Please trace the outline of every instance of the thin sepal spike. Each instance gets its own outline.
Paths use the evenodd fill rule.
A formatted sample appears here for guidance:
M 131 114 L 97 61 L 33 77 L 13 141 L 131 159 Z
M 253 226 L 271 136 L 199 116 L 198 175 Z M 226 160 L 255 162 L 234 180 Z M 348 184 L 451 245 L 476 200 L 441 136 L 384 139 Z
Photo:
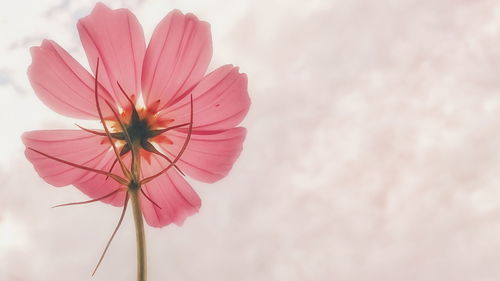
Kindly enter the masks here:
M 118 114 L 113 108 L 111 104 L 106 100 L 105 101 L 106 103 L 109 109 L 110 109 L 117 120 L 122 130 L 125 137 L 125 139 L 131 146 L 132 144 L 131 139 L 125 126 L 121 120 Z
M 116 157 L 112 164 L 108 172 L 111 173 L 111 172 L 118 161 L 118 160 Z M 108 179 L 108 175 L 105 179 L 106 180 Z
M 101 132 L 99 132 L 89 129 L 83 127 L 77 124 L 74 124 L 82 130 L 90 133 L 96 135 L 102 136 L 106 136 L 106 134 Z
M 100 265 L 101 264 L 108 249 L 118 230 L 120 227 L 125 215 L 128 203 L 129 197 L 128 192 L 126 195 L 124 206 L 120 217 L 118 223 L 113 232 L 98 262 L 95 268 L 92 273 L 92 276 L 94 276 Z
M 99 62 L 99 58 L 97 58 L 97 61 L 95 77 L 95 83 L 94 87 L 95 97 L 96 106 L 100 120 L 101 121 L 104 128 L 109 141 L 110 141 L 111 145 L 116 156 L 120 164 L 122 170 L 124 174 L 127 178 L 130 178 L 130 172 L 125 165 L 119 156 L 119 154 L 108 129 L 103 117 L 99 102 L 98 87 L 98 82 Z
M 184 123 L 182 124 L 181 124 L 169 127 L 164 129 L 156 130 L 151 130 L 148 134 L 149 137 L 154 137 L 159 135 L 165 132 L 182 127 L 183 127 L 190 124 L 191 123 Z
M 146 197 L 144 198 L 146 198 L 154 205 L 160 209 L 162 209 L 159 205 L 152 200 L 145 192 L 141 186 L 141 189 L 140 190 L 142 195 Z
M 131 148 L 129 144 L 128 143 L 126 144 L 122 147 L 121 153 L 120 151 L 120 156 L 124 156 L 127 153 L 131 151 Z
M 79 205 L 91 203 L 99 201 L 107 198 L 115 194 L 120 191 L 124 191 L 127 190 L 123 188 L 119 188 L 108 194 L 98 198 L 90 200 L 78 202 L 68 203 L 56 205 L 51 208 L 55 208 L 68 206 Z
M 89 133 L 101 136 L 107 136 L 106 133 L 100 132 L 93 130 L 85 128 L 77 124 L 74 124 L 78 127 L 84 131 L 89 132 Z M 124 140 L 124 135 L 123 137 L 122 133 L 111 133 L 112 138 L 114 138 L 120 140 Z
M 129 145 L 127 143 L 124 147 L 123 145 L 122 151 L 121 149 L 120 156 L 126 155 L 125 154 L 130 151 Z M 118 160 L 116 157 L 112 164 L 108 172 L 111 173 L 114 167 L 118 161 Z M 107 180 L 108 177 L 107 176 L 105 180 Z
M 191 94 L 192 96 L 192 91 L 199 85 L 200 81 L 197 81 L 199 82 L 195 83 L 189 88 L 180 95 L 175 99 L 167 103 L 169 104 L 176 104 L 187 96 Z
M 117 119 L 120 126 L 125 136 L 126 142 L 127 140 L 127 145 L 132 146 L 133 144 L 129 134 L 125 126 L 121 120 L 117 112 L 114 110 L 109 102 L 105 100 L 105 101 L 109 108 L 112 112 L 116 119 Z M 132 158 L 131 163 L 135 163 L 136 159 L 134 154 L 132 154 Z
M 147 151 L 158 155 L 166 160 L 171 164 L 173 163 L 171 159 L 170 158 L 159 151 L 149 142 L 145 141 L 147 142 L 141 142 L 141 147 Z M 174 164 L 174 166 L 178 172 L 185 176 L 185 175 L 180 169 L 177 165 Z
M 117 80 L 117 85 L 118 85 L 122 93 L 129 102 L 132 108 L 132 112 L 133 116 L 132 117 L 136 119 L 138 121 L 140 119 L 134 103 L 128 95 L 124 90 L 120 83 Z
M 47 154 L 37 150 L 30 147 L 26 148 L 35 152 L 51 159 L 71 166 L 88 171 L 108 176 L 112 178 L 119 183 L 123 185 L 127 185 L 128 181 L 121 177 L 117 175 L 104 171 L 95 169 L 81 165 L 70 162 L 56 157 L 51 156 Z
M 141 185 L 149 182 L 159 176 L 166 171 L 176 163 L 180 158 L 186 149 L 191 137 L 193 125 L 193 98 L 191 94 L 190 96 L 190 111 L 191 109 L 190 118 L 190 122 L 187 136 L 181 149 L 174 160 L 173 160 L 171 164 L 169 165 L 164 169 L 156 174 L 149 177 L 145 178 L 141 181 Z

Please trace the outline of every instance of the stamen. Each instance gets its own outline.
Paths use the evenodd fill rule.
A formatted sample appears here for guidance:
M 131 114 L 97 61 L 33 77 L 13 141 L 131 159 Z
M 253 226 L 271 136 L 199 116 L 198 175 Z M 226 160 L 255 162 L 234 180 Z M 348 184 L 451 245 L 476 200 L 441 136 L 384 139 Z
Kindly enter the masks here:
M 95 86 L 94 84 L 95 97 L 96 105 L 99 116 L 106 133 L 106 135 L 108 138 L 112 146 L 114 152 L 120 164 L 121 168 L 123 172 L 126 177 L 130 178 L 130 173 L 119 156 L 119 154 L 115 145 L 110 135 L 110 133 L 104 120 L 102 112 L 99 104 L 98 85 L 98 80 L 99 62 L 99 58 L 97 58 L 97 62 L 95 78 Z
M 97 264 L 92 274 L 93 277 L 94 275 L 98 269 L 108 249 L 118 230 L 121 225 L 122 222 L 127 208 L 129 196 L 127 192 L 126 196 L 124 206 L 119 220 L 117 225 L 114 230 Z
M 191 109 L 190 116 L 190 120 L 188 132 L 184 143 L 181 149 L 174 160 L 173 160 L 171 164 L 161 171 L 154 175 L 146 178 L 141 181 L 141 184 L 145 184 L 145 183 L 149 182 L 159 176 L 166 171 L 176 163 L 180 158 L 184 152 L 187 147 L 188 144 L 191 137 L 193 125 L 193 98 L 191 94 L 190 96 L 190 111 Z
M 152 130 L 148 132 L 148 137 L 154 137 L 159 135 L 170 130 L 182 127 L 191 124 L 189 123 L 185 123 L 181 124 L 169 127 L 164 129 L 156 130 Z
M 56 161 L 72 166 L 77 168 L 104 175 L 108 176 L 112 178 L 119 183 L 123 185 L 127 185 L 128 181 L 121 177 L 117 175 L 104 171 L 95 169 L 81 165 L 77 164 L 58 158 L 49 155 L 29 147 L 26 149 L 29 149 L 37 153 Z
M 180 169 L 177 165 L 174 164 L 173 163 L 171 159 L 156 149 L 150 142 L 146 141 L 142 141 L 141 143 L 141 147 L 147 151 L 158 155 L 167 160 L 169 163 L 174 165 L 174 166 L 178 172 L 185 176 L 185 175 Z
M 91 203 L 99 201 L 107 198 L 115 194 L 120 191 L 123 191 L 127 190 L 123 188 L 119 188 L 108 194 L 98 198 L 86 201 L 77 202 L 62 204 L 56 205 L 51 208 L 55 208 L 67 206 L 79 205 Z
M 163 209 L 156 203 L 144 192 L 143 188 L 140 189 L 141 192 L 145 197 L 146 198 L 154 205 L 160 209 Z

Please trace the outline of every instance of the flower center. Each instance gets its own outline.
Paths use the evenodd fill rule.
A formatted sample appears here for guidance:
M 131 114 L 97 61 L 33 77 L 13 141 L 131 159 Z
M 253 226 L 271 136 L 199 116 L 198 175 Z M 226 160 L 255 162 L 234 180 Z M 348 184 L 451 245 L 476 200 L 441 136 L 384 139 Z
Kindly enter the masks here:
M 162 129 L 172 121 L 169 120 L 160 122 L 156 116 L 144 109 L 137 111 L 134 107 L 133 109 L 127 109 L 120 114 L 120 120 L 114 120 L 110 127 L 112 132 L 111 135 L 114 139 L 126 142 L 126 145 L 141 145 L 141 146 L 162 133 L 161 127 Z
M 143 118 L 134 118 L 136 115 L 132 114 L 129 122 L 125 124 L 125 128 L 131 140 L 132 144 L 139 144 L 145 142 L 147 142 L 150 137 L 152 137 L 151 132 L 151 126 L 147 117 Z
M 130 107 L 120 114 L 120 120 L 113 120 L 111 126 L 111 136 L 116 144 L 123 145 L 120 152 L 120 157 L 131 151 L 133 148 L 137 149 L 142 148 L 140 155 L 150 162 L 151 153 L 157 154 L 170 161 L 167 156 L 166 156 L 156 149 L 152 142 L 157 143 L 172 144 L 173 142 L 166 136 L 162 134 L 173 129 L 189 125 L 189 123 L 169 127 L 167 126 L 175 120 L 169 119 L 159 118 L 156 114 L 151 112 L 146 109 L 136 110 L 135 107 Z

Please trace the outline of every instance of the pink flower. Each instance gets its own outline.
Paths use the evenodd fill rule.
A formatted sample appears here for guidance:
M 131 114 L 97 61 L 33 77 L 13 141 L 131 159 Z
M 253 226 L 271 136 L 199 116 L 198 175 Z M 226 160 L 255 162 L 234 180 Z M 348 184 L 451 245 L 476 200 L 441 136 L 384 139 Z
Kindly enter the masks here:
M 102 4 L 97 4 L 91 14 L 77 22 L 78 31 L 91 68 L 97 77 L 99 98 L 102 102 L 102 112 L 116 148 L 123 156 L 120 160 L 130 167 L 130 145 L 125 136 L 126 132 L 132 142 L 140 145 L 142 179 L 153 179 L 143 183 L 140 198 L 142 212 L 148 224 L 159 228 L 172 222 L 181 225 L 186 217 L 196 212 L 201 206 L 200 198 L 179 172 L 202 182 L 214 182 L 226 176 L 240 153 L 246 130 L 237 126 L 246 114 L 250 106 L 246 74 L 240 74 L 237 67 L 225 65 L 205 75 L 212 55 L 210 24 L 199 20 L 192 14 L 184 14 L 176 10 L 169 13 L 157 26 L 147 47 L 142 29 L 135 16 L 126 9 L 112 10 Z M 100 171 L 108 171 L 115 175 L 125 178 L 105 131 L 82 129 L 80 130 L 48 130 L 27 132 L 23 136 L 27 157 L 44 180 L 54 186 L 74 185 L 90 197 L 117 206 L 124 206 L 128 190 Z M 95 78 L 54 41 L 44 40 L 41 46 L 31 48 L 33 61 L 27 73 L 37 96 L 51 109 L 68 117 L 99 120 L 94 89 Z M 126 131 L 121 130 L 120 121 L 125 125 Z M 173 167 L 160 174 L 169 165 Z M 120 120 L 113 114 L 119 112 Z

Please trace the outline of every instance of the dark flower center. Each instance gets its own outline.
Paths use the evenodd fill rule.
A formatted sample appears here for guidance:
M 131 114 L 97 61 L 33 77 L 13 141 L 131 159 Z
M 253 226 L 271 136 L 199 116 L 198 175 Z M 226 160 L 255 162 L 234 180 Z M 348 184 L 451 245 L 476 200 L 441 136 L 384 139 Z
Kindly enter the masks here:
M 124 125 L 128 134 L 133 145 L 134 144 L 140 144 L 144 142 L 147 142 L 150 137 L 152 136 L 152 132 L 148 121 L 147 118 L 142 119 L 138 118 L 136 118 L 134 113 L 131 118 L 130 122 Z

